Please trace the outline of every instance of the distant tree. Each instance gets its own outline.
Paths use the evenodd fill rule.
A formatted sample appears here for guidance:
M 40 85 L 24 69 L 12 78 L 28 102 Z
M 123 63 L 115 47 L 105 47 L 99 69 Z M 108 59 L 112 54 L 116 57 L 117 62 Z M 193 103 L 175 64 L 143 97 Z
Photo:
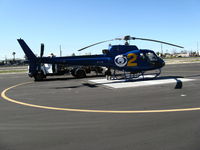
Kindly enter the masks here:
M 173 54 L 177 54 L 177 53 L 176 49 L 173 49 Z
M 73 52 L 71 56 L 75 56 L 75 52 L 74 54 Z
M 159 57 L 160 53 L 160 52 L 156 52 L 156 53 Z
M 87 52 L 89 53 L 85 53 L 85 55 L 92 55 L 91 52 Z
M 13 57 L 13 61 L 15 61 L 15 58 L 16 52 L 14 52 L 12 53 Z
M 4 65 L 4 61 L 0 61 L 0 65 Z

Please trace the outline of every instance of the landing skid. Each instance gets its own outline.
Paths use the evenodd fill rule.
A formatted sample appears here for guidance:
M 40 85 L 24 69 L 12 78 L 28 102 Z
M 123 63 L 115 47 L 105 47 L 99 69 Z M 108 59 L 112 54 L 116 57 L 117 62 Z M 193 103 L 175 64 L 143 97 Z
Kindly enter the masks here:
M 158 70 L 151 71 L 147 71 L 143 72 L 145 71 L 134 73 L 128 72 L 122 71 L 124 72 L 120 71 L 113 70 L 113 72 L 109 77 L 108 75 L 106 76 L 107 80 L 122 80 L 124 79 L 128 81 L 129 80 L 145 79 L 150 79 L 157 78 L 161 73 L 161 69 L 156 69 Z

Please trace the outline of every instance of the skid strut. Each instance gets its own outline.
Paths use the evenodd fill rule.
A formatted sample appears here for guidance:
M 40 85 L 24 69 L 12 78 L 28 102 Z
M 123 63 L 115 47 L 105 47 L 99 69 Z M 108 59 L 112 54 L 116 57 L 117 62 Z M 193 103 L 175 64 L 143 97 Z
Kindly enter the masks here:
M 137 73 L 122 71 L 112 70 L 111 72 L 110 68 L 106 74 L 107 81 L 108 80 L 118 80 L 122 79 L 129 80 L 141 79 L 152 78 L 157 78 L 161 73 L 161 69 L 158 69 L 153 72 L 151 71 L 152 72 L 147 71 L 135 72 Z

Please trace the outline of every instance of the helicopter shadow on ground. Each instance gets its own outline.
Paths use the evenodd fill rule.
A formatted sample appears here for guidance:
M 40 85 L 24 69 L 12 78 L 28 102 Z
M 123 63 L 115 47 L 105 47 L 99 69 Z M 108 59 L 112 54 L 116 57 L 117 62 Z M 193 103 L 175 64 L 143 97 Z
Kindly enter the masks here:
M 56 77 L 43 79 L 42 81 L 38 81 L 41 82 L 56 81 L 61 81 L 74 80 L 78 80 L 90 78 L 103 77 L 105 77 L 105 75 L 90 75 L 92 76 L 88 76 L 84 78 L 76 78 L 72 76 L 64 77 Z
M 81 84 L 81 85 L 70 86 L 64 87 L 55 87 L 52 89 L 61 89 L 68 88 L 66 89 L 72 88 L 70 89 L 77 88 L 85 86 L 92 88 L 97 87 L 95 84 L 91 84 L 86 82 L 82 79 L 86 79 L 90 78 L 90 79 L 92 78 L 105 77 L 105 75 L 92 75 L 88 76 L 84 78 L 76 78 L 71 76 L 67 77 L 57 77 L 42 79 L 44 80 L 39 82 L 46 82 L 51 81 L 49 82 L 56 81 L 66 81 L 66 84 L 68 80 L 69 81 L 74 80 L 83 81 Z
M 94 88 L 98 88 L 98 87 L 103 85 L 106 84 L 106 85 L 116 83 L 131 82 L 134 84 L 134 82 L 150 81 L 159 80 L 170 79 L 174 79 L 176 81 L 176 85 L 175 85 L 174 89 L 181 89 L 183 87 L 183 83 L 182 82 L 179 78 L 185 78 L 181 76 L 163 76 L 161 77 L 153 78 L 139 79 L 125 80 L 125 79 L 118 81 L 120 80 L 113 80 L 113 82 L 98 83 L 94 83 L 88 82 L 87 81 L 83 82 L 78 85 L 72 86 L 57 87 L 53 87 L 53 89 L 71 89 L 85 87 Z M 94 78 L 97 77 L 96 75 Z M 75 80 L 77 79 L 72 78 Z M 87 78 L 92 78 L 90 77 L 89 77 Z
M 198 75 L 190 75 L 185 77 L 190 78 L 193 77 L 191 78 L 200 77 L 200 74 L 196 74 Z

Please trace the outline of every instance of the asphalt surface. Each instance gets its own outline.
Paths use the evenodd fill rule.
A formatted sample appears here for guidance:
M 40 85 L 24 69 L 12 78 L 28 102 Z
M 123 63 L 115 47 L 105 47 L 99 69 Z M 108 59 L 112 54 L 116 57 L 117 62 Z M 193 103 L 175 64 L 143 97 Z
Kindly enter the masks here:
M 9 71 L 16 70 L 27 70 L 28 66 L 13 66 L 15 67 L 10 66 L 4 67 L 5 66 L 0 66 L 0 71 L 9 70 Z
M 156 150 L 200 150 L 200 111 L 184 111 L 153 113 L 130 113 L 132 114 L 85 112 L 80 112 L 56 110 L 52 110 L 17 104 L 6 100 L 1 97 L 0 100 L 0 150 L 64 150 L 68 149 L 87 150 L 91 149 L 100 150 L 145 150 L 149 149 Z M 151 86 L 116 89 L 108 88 L 100 84 L 91 83 L 88 80 L 96 78 L 76 79 L 68 77 L 51 78 L 43 82 L 34 82 L 16 87 L 6 92 L 8 97 L 21 102 L 38 105 L 60 108 L 66 108 L 82 110 L 116 110 L 120 111 L 139 110 L 153 110 L 195 108 L 200 107 L 200 94 L 199 90 L 200 84 L 200 64 L 168 65 L 164 68 L 160 78 L 174 78 L 175 81 L 178 77 L 193 79 L 193 81 L 180 83 L 181 82 Z M 17 84 L 32 81 L 26 74 L 0 75 L 0 76 L 0 91 Z

